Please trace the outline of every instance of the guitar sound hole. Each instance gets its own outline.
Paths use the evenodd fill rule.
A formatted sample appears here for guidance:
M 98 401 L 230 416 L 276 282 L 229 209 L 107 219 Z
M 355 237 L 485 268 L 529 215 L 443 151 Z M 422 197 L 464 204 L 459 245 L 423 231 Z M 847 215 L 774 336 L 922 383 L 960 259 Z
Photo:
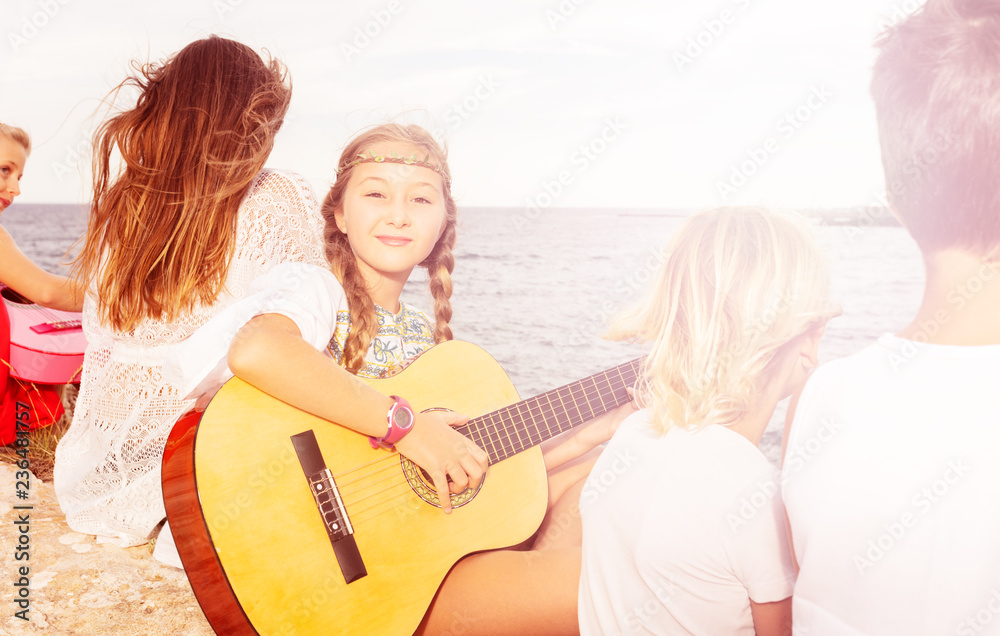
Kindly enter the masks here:
M 9 287 L 5 287 L 0 290 L 0 294 L 5 300 L 17 304 L 30 305 L 34 303 Z
M 420 468 L 419 469 L 422 477 L 424 481 L 428 484 L 433 484 L 431 476 L 424 469 Z M 447 481 L 450 485 L 453 481 L 450 476 L 447 476 Z
M 438 493 L 434 487 L 433 481 L 426 471 L 411 461 L 400 455 L 403 471 L 408 483 L 417 495 L 426 502 L 438 507 L 441 505 L 438 497 Z M 453 508 L 458 508 L 470 502 L 481 489 L 486 476 L 475 489 L 467 488 L 462 492 L 454 494 L 447 493 L 450 497 Z M 439 407 L 431 407 L 421 412 L 444 411 L 450 411 L 450 409 Z M 448 483 L 453 482 L 448 476 Z
M 434 484 L 427 472 L 403 456 L 400 456 L 404 474 L 409 485 L 418 496 L 429 504 L 440 507 L 439 493 L 434 489 Z M 470 502 L 480 491 L 485 481 L 485 477 L 476 488 L 467 488 L 463 491 L 455 494 L 447 493 L 450 497 L 453 508 L 458 508 Z

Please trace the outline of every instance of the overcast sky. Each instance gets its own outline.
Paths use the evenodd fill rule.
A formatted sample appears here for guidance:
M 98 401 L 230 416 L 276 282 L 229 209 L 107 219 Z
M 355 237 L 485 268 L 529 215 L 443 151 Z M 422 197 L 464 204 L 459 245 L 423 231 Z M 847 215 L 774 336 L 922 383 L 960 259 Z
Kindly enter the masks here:
M 708 0 L 654 1 L 566 0 L 489 2 L 413 0 L 346 1 L 174 0 L 169 3 L 120 0 L 12 0 L 2 22 L 0 120 L 29 129 L 35 145 L 22 182 L 23 202 L 83 202 L 89 194 L 89 140 L 103 96 L 127 74 L 131 60 L 157 60 L 212 32 L 270 51 L 289 66 L 294 84 L 292 107 L 268 165 L 304 173 L 321 194 L 328 187 L 342 146 L 360 129 L 392 119 L 420 123 L 447 140 L 459 205 L 528 207 L 700 208 L 722 204 L 760 203 L 786 207 L 832 207 L 879 204 L 883 187 L 873 113 L 867 87 L 877 32 L 918 7 L 916 0 Z

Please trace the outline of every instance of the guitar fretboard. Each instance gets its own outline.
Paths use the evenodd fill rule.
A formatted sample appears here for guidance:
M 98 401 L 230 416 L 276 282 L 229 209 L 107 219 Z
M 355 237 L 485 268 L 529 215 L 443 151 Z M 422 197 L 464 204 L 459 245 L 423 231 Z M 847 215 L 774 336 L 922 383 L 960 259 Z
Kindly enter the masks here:
M 494 464 L 626 403 L 631 399 L 626 389 L 634 385 L 643 359 L 637 359 L 613 368 L 473 419 L 457 430 L 471 439 L 489 454 L 490 464 Z

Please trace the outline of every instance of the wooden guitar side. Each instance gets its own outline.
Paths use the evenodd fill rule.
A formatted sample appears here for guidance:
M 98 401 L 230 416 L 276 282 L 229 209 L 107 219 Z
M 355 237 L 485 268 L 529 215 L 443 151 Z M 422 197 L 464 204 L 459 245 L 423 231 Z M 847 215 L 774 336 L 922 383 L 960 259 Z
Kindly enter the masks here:
M 212 400 L 196 428 L 177 426 L 171 435 L 164 461 L 164 495 L 178 550 L 206 616 L 218 633 L 304 634 L 410 634 L 417 627 L 442 580 L 454 563 L 468 553 L 514 545 L 529 537 L 538 528 L 546 509 L 547 485 L 540 449 L 533 447 L 491 466 L 479 494 L 448 515 L 422 499 L 407 481 L 398 453 L 372 449 L 363 435 L 302 412 L 234 378 Z M 474 416 L 493 411 L 520 399 L 506 374 L 487 352 L 465 342 L 450 342 L 434 347 L 395 377 L 368 382 L 382 393 L 405 395 L 416 410 L 444 408 Z M 346 585 L 289 437 L 312 428 L 327 464 L 339 486 L 368 575 Z

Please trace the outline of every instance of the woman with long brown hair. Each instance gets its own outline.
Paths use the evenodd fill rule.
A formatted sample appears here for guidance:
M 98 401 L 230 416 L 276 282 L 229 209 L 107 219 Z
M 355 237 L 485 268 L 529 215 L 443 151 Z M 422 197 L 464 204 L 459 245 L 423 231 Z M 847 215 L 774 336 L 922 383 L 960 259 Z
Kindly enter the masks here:
M 276 60 L 265 61 L 248 46 L 215 36 L 191 43 L 163 63 L 143 65 L 113 91 L 114 96 L 132 87 L 140 92 L 135 105 L 110 117 L 95 133 L 93 193 L 88 229 L 74 272 L 89 287 L 84 309 L 84 326 L 89 343 L 73 423 L 58 445 L 54 477 L 56 493 L 71 528 L 123 547 L 149 541 L 165 516 L 160 485 L 160 463 L 166 438 L 178 415 L 190 405 L 162 378 L 162 364 L 168 352 L 224 307 L 243 295 L 249 283 L 281 262 L 296 261 L 324 265 L 321 218 L 309 184 L 296 174 L 263 169 L 290 101 L 291 87 L 284 66 Z

